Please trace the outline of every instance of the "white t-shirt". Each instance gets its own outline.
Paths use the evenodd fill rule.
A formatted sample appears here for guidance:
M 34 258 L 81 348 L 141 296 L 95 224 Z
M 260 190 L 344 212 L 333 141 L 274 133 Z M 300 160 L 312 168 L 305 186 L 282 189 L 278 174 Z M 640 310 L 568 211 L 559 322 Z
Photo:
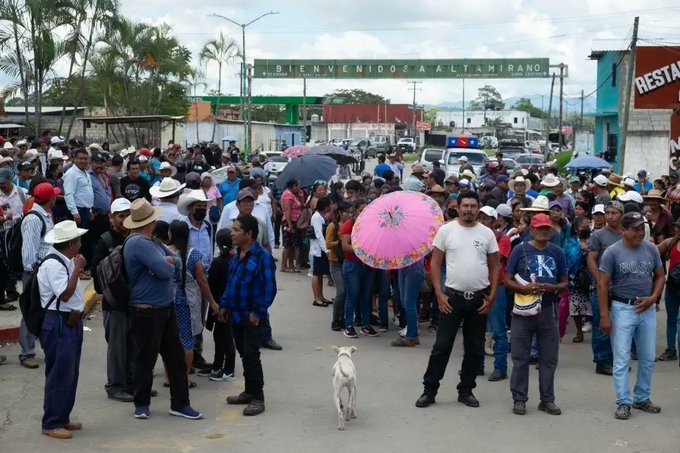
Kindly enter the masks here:
M 56 295 L 58 297 L 65 291 L 68 285 L 68 281 L 74 270 L 74 262 L 53 248 L 51 248 L 49 253 L 53 253 L 60 257 L 67 267 L 55 259 L 46 260 L 40 267 L 37 276 L 42 307 L 46 307 L 52 297 Z M 82 288 L 79 285 L 69 300 L 60 302 L 59 311 L 66 312 L 75 311 L 83 311 L 84 307 L 84 296 Z M 51 310 L 57 310 L 57 300 L 55 300 L 49 308 Z
M 446 267 L 446 287 L 461 291 L 479 291 L 489 286 L 490 282 L 488 277 L 489 271 L 487 263 L 488 254 L 499 252 L 497 241 L 492 230 L 478 222 L 474 227 L 465 227 L 460 225 L 456 219 L 442 226 L 439 230 L 434 240 L 434 246 L 445 253 Z

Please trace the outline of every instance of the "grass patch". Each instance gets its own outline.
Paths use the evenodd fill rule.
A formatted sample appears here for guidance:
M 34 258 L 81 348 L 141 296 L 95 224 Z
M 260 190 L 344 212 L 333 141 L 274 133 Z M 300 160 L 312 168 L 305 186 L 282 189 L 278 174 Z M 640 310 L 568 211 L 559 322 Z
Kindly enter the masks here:
M 417 153 L 406 153 L 402 155 L 402 157 L 404 162 L 416 162 L 419 158 L 419 154 Z

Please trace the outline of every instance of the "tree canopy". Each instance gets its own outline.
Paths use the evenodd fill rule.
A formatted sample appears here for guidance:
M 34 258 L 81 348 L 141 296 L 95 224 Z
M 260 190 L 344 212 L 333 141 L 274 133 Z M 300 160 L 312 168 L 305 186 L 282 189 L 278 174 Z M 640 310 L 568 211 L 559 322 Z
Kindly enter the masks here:
M 389 104 L 390 100 L 382 96 L 365 91 L 361 89 L 338 89 L 324 96 L 327 97 L 343 98 L 347 104 Z
M 470 102 L 468 108 L 471 110 L 497 110 L 495 111 L 503 110 L 505 106 L 501 95 L 495 87 L 488 85 L 486 85 L 478 89 L 478 94 L 475 100 Z

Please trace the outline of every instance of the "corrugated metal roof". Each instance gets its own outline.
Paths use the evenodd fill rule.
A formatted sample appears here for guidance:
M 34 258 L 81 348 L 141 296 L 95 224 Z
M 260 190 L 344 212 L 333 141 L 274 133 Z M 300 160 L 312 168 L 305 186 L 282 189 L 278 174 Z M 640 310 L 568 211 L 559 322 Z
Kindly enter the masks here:
M 5 106 L 4 109 L 6 113 L 11 114 L 24 114 L 25 110 L 25 106 Z M 51 106 L 43 106 L 41 110 L 43 114 L 57 113 L 61 113 L 63 107 Z M 32 114 L 35 113 L 35 107 L 28 106 L 28 113 Z M 67 107 L 64 109 L 68 112 L 71 112 L 77 108 L 75 107 Z M 78 110 L 84 110 L 86 107 L 77 107 Z

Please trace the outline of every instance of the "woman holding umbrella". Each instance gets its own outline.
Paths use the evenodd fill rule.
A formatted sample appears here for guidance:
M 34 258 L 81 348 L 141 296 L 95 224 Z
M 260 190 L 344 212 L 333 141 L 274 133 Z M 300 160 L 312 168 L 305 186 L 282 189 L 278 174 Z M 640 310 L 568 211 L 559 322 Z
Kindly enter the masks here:
M 301 235 L 300 231 L 297 227 L 297 222 L 300 217 L 302 206 L 299 196 L 300 188 L 298 180 L 294 179 L 290 179 L 286 185 L 286 190 L 282 193 L 281 202 L 283 213 L 283 243 L 284 249 L 282 255 L 282 265 L 281 272 L 290 273 L 297 273 L 301 272 L 295 268 L 295 264 L 296 250 L 301 246 Z

